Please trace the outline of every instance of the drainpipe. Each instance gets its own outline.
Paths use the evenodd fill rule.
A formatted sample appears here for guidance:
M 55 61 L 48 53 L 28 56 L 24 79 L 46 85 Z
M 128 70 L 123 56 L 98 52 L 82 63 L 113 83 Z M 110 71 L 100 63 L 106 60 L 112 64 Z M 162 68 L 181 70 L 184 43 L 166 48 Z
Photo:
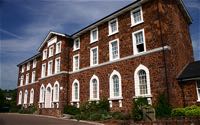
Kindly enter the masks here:
M 169 96 L 169 86 L 168 82 L 167 67 L 166 60 L 164 46 L 163 35 L 162 30 L 161 17 L 159 7 L 159 0 L 157 0 L 157 10 L 159 23 L 160 27 L 161 37 L 161 42 L 162 46 L 163 50 L 162 48 L 163 58 L 165 73 L 165 81 L 167 92 L 167 98 L 168 104 L 170 99 Z

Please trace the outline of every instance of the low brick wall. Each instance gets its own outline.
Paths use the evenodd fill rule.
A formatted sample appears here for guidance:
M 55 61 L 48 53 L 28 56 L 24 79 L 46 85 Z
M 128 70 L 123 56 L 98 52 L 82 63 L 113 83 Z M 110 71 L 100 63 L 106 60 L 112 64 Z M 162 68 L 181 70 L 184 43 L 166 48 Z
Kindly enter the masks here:
M 62 113 L 60 110 L 60 109 L 46 108 L 42 108 L 44 109 L 39 109 L 39 112 L 37 112 L 41 115 L 46 115 L 50 116 L 61 117 Z

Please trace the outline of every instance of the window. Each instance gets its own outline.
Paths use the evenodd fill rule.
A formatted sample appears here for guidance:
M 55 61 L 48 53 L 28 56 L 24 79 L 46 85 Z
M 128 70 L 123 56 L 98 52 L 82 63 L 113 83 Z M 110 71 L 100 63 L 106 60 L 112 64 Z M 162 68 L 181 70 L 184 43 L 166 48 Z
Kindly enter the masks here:
M 26 90 L 25 89 L 24 98 L 24 104 L 27 104 L 28 95 L 28 91 Z
M 26 86 L 29 82 L 29 74 L 30 73 L 26 74 L 26 82 L 25 80 Z
M 33 68 L 35 68 L 37 63 L 37 61 L 38 60 L 34 59 L 33 64 Z
M 43 103 L 45 98 L 45 89 L 43 84 L 40 88 L 40 103 Z
M 53 56 L 54 52 L 54 46 L 50 46 L 52 47 L 49 47 L 49 57 Z
M 46 48 L 43 52 L 43 60 L 47 59 L 47 50 Z
M 60 57 L 58 57 L 57 59 L 56 57 L 55 64 L 55 73 L 59 73 L 60 71 Z
M 24 85 L 23 84 L 24 78 L 23 74 L 20 79 L 20 86 Z
M 117 18 L 110 21 L 109 22 L 109 35 L 112 35 L 118 32 L 118 19 Z
M 115 69 L 110 76 L 110 87 L 109 85 L 110 89 L 110 98 L 113 99 L 121 99 L 122 98 L 122 94 L 121 81 L 121 76 Z
M 138 54 L 139 53 L 147 51 L 146 50 L 146 46 L 144 33 L 144 29 L 137 31 L 133 33 L 132 32 L 133 42 L 133 50 L 134 54 Z
M 30 92 L 30 103 L 31 105 L 34 101 L 34 89 L 32 88 Z
M 197 81 L 196 86 L 197 90 L 197 94 L 198 100 L 196 101 L 200 101 L 200 81 Z
M 22 72 L 21 70 L 22 74 L 25 70 L 25 66 L 23 64 L 22 68 Z
M 48 64 L 48 76 L 53 74 L 53 61 L 49 61 Z
M 97 76 L 95 75 L 94 74 L 90 80 L 90 99 L 91 101 L 95 100 L 99 100 L 99 80 Z
M 80 38 L 77 38 L 74 40 L 73 49 L 75 51 L 79 49 L 80 49 Z
M 72 102 L 78 102 L 79 100 L 79 81 L 78 80 L 74 80 L 73 84 L 72 85 Z
M 95 48 L 91 48 L 90 51 L 90 64 L 91 66 L 99 64 L 98 63 L 98 47 L 93 47 Z
M 31 62 L 27 63 L 27 71 L 30 70 L 30 63 Z
M 61 51 L 61 42 L 62 41 L 56 43 L 56 54 L 60 53 Z
M 18 105 L 21 105 L 22 103 L 22 91 L 20 91 L 19 94 L 18 101 Z
M 115 40 L 109 42 L 109 57 L 110 61 L 115 60 L 120 58 L 119 49 L 119 39 L 115 39 Z
M 135 84 L 135 96 L 151 96 L 150 87 L 150 77 L 148 68 L 143 65 L 140 64 L 136 69 L 134 74 Z
M 59 100 L 59 83 L 56 81 L 54 85 L 54 89 L 52 90 L 54 90 L 54 94 L 53 98 L 54 102 L 58 102 Z
M 45 108 L 51 108 L 52 106 L 52 87 L 50 83 L 49 83 L 46 88 L 45 95 Z
M 73 71 L 75 71 L 79 70 L 79 54 L 78 54 L 74 56 L 73 57 Z
M 90 43 L 92 43 L 98 41 L 98 28 L 96 28 L 90 31 Z
M 32 83 L 36 82 L 35 81 L 35 71 L 33 71 L 32 74 Z
M 45 77 L 46 75 L 46 64 L 42 64 L 42 70 L 41 77 Z
M 143 18 L 142 7 L 139 7 L 131 11 L 131 26 L 134 26 L 143 22 Z

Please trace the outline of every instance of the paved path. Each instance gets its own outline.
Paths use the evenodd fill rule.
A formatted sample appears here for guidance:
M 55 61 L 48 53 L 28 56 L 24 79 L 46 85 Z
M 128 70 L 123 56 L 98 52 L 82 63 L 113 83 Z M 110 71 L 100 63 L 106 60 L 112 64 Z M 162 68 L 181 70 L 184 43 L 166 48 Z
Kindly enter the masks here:
M 0 113 L 0 125 L 90 125 L 92 124 L 77 122 L 78 121 L 74 121 L 62 119 L 50 117 L 39 116 L 31 115 L 16 114 L 8 113 Z

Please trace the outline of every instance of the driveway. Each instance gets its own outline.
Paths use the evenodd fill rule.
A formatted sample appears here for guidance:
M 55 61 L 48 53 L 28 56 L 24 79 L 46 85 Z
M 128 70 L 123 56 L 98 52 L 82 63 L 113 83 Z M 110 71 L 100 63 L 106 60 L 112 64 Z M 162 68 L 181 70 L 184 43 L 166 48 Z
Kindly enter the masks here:
M 91 125 L 91 124 L 79 122 L 78 121 L 74 121 L 62 119 L 50 117 L 43 116 L 29 115 L 7 113 L 0 113 L 0 125 Z

